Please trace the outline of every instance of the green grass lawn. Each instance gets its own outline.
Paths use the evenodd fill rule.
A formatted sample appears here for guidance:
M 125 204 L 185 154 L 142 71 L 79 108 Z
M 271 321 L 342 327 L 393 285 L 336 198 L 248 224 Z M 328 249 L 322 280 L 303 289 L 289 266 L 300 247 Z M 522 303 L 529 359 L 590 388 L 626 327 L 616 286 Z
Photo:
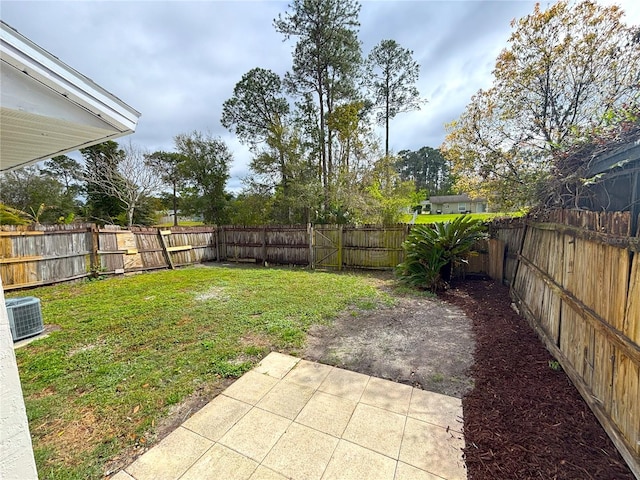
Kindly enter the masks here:
M 426 224 L 450 221 L 462 215 L 460 214 L 419 214 L 416 219 L 415 224 Z M 466 214 L 470 217 L 474 219 L 490 220 L 497 217 L 510 217 L 519 216 L 520 214 L 512 212 L 513 213 L 476 213 Z M 404 214 L 401 219 L 401 223 L 408 223 L 412 220 L 413 216 L 412 214 Z
M 9 297 L 29 295 L 40 298 L 45 324 L 60 326 L 59 330 L 16 351 L 21 380 L 40 478 L 73 479 L 102 478 L 105 463 L 132 446 L 153 440 L 154 428 L 172 405 L 179 403 L 196 389 L 218 382 L 220 378 L 239 376 L 273 349 L 295 353 L 303 344 L 307 330 L 311 325 L 327 322 L 348 305 L 370 308 L 378 302 L 391 300 L 377 290 L 372 279 L 366 275 L 342 274 L 296 270 L 231 267 L 193 268 L 38 288 L 21 294 L 12 293 Z

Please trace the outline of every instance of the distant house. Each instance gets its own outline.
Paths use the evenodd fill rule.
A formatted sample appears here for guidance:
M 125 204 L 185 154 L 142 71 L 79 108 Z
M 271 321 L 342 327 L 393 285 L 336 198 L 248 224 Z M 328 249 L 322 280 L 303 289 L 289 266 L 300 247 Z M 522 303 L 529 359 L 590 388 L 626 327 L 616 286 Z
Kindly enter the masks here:
M 467 193 L 459 195 L 433 196 L 427 201 L 422 202 L 423 208 L 433 214 L 476 213 L 484 213 L 488 212 L 488 207 L 487 200 L 483 198 L 470 198 Z
M 160 224 L 173 224 L 174 220 L 175 214 L 174 210 L 170 209 L 172 210 L 156 211 L 157 223 Z M 178 210 L 178 222 L 203 222 L 204 218 L 202 214 L 187 216 L 182 215 Z

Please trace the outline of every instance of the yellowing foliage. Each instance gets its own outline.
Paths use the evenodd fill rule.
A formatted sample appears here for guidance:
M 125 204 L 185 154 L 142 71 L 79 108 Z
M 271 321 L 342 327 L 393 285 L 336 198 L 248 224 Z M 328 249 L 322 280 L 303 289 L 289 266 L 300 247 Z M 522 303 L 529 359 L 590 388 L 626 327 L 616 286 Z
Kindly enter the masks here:
M 640 67 L 640 43 L 633 37 L 633 31 L 622 22 L 623 11 L 617 6 L 603 7 L 589 0 L 573 5 L 563 0 L 543 11 L 538 4 L 532 14 L 513 22 L 514 30 L 505 49 L 497 58 L 492 88 L 477 92 L 459 119 L 447 125 L 447 137 L 441 149 L 452 165 L 454 174 L 458 177 L 457 189 L 485 196 L 504 207 L 531 205 L 540 181 L 550 173 L 552 152 L 581 140 L 587 131 L 604 122 L 609 111 L 638 100 Z

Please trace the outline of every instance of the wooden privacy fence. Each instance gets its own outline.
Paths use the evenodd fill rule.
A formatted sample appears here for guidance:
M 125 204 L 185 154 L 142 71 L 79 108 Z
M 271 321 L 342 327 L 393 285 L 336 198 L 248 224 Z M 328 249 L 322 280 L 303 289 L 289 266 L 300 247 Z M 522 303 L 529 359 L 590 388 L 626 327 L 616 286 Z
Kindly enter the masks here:
M 30 287 L 80 278 L 91 275 L 119 274 L 175 267 L 210 261 L 251 262 L 255 263 L 308 266 L 312 268 L 351 269 L 392 269 L 404 259 L 402 245 L 411 227 L 404 224 L 388 226 L 319 225 L 174 227 L 165 229 L 136 227 L 125 229 L 118 227 L 98 228 L 91 224 L 71 227 L 0 227 L 0 272 L 5 290 Z M 478 245 L 481 254 L 471 257 L 463 273 L 485 273 L 488 267 L 488 256 L 485 243 Z
M 0 272 L 5 290 L 29 287 L 76 279 L 95 274 L 115 274 L 169 268 L 208 261 L 247 262 L 343 268 L 390 268 L 399 263 L 402 255 L 401 243 L 406 235 L 407 227 L 370 227 L 314 226 L 308 225 L 244 227 L 237 226 L 205 227 L 140 228 L 122 229 L 118 227 L 99 228 L 91 224 L 71 226 L 0 227 Z
M 629 212 L 592 212 L 559 210 L 542 217 L 493 225 L 495 244 L 491 252 L 490 264 L 498 276 L 511 285 L 511 293 L 518 307 L 558 360 L 614 442 L 636 476 L 640 476 L 640 232 L 630 232 L 632 222 Z

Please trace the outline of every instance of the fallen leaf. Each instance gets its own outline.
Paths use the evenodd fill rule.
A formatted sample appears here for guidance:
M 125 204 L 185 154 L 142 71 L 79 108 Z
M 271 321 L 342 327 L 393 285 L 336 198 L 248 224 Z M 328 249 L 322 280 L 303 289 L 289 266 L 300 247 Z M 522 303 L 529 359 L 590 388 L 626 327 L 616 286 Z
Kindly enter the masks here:
M 133 410 L 133 414 L 136 414 L 140 409 L 140 405 L 136 405 Z

